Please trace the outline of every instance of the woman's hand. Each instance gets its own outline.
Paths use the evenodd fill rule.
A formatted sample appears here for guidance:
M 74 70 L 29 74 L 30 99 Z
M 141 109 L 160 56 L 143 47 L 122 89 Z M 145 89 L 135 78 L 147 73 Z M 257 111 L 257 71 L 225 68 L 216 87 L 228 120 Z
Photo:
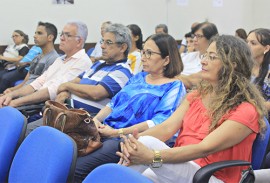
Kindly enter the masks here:
M 96 128 L 100 128 L 101 124 L 102 125 L 101 121 L 99 121 L 95 116 L 93 119 L 94 123 L 95 121 Z
M 125 166 L 130 166 L 131 164 L 131 163 L 127 156 L 124 155 L 126 154 L 122 153 L 127 150 L 124 149 L 125 147 L 123 142 L 120 142 L 121 152 L 116 152 L 117 155 L 120 156 L 120 160 L 119 160 L 118 164 Z
M 154 154 L 152 150 L 148 148 L 140 142 L 132 135 L 130 134 L 128 137 L 124 136 L 122 137 L 124 141 L 125 142 L 121 142 L 121 151 L 123 152 L 117 152 L 117 156 L 118 154 L 121 158 L 119 162 L 119 164 L 123 164 L 128 166 L 131 164 L 150 164 L 154 158 Z
M 102 125 L 104 124 L 100 125 L 99 126 L 98 130 L 101 136 L 106 137 L 117 137 L 118 135 L 118 131 L 117 129 L 113 129 L 113 128 L 107 125 Z

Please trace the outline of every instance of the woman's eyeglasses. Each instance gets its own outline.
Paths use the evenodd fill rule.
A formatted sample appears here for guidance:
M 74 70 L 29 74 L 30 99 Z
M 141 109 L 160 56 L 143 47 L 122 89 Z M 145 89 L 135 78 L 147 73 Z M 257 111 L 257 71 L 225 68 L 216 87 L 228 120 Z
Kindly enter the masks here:
M 217 59 L 219 59 L 219 57 L 214 55 L 210 55 L 206 53 L 204 54 L 203 54 L 201 58 L 205 60 L 208 60 L 213 61 Z
M 195 39 L 195 37 L 198 39 L 200 39 L 206 36 L 199 34 L 195 34 L 193 35 Z
M 143 56 L 144 55 L 148 60 L 150 58 L 152 54 L 156 54 L 161 55 L 161 53 L 148 50 L 141 50 L 140 53 L 141 51 L 141 56 Z

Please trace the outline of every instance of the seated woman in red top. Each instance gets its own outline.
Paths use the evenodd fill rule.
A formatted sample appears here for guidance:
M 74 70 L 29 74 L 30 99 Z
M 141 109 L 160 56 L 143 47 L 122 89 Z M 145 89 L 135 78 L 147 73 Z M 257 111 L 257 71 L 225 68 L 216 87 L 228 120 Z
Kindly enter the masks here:
M 251 72 L 253 62 L 251 53 L 246 43 L 232 36 L 222 35 L 213 38 L 201 62 L 202 66 L 201 75 L 203 79 L 197 90 L 188 94 L 186 98 L 172 116 L 162 123 L 138 135 L 135 132 L 127 137 L 124 136 L 124 141 L 121 145 L 122 153 L 117 153 L 121 158 L 119 163 L 133 168 L 141 172 L 148 177 L 155 180 L 155 182 L 181 182 L 185 183 L 192 182 L 193 175 L 199 168 L 212 163 L 227 160 L 251 160 L 252 144 L 258 133 L 263 133 L 266 127 L 263 117 L 266 113 L 263 99 L 256 87 L 250 82 Z M 218 172 L 211 177 L 210 182 L 219 182 L 234 183 L 240 181 L 241 171 L 247 167 L 232 167 Z M 180 128 L 180 132 L 174 148 L 170 148 L 163 143 L 165 141 L 175 134 Z M 149 167 L 152 171 L 145 171 Z

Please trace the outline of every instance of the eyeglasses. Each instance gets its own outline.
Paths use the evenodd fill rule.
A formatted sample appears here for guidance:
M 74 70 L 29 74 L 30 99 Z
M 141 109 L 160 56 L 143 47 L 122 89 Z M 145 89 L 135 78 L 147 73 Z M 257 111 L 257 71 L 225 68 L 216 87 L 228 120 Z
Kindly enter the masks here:
M 114 44 L 124 44 L 121 42 L 114 42 L 110 40 L 103 40 L 103 38 L 100 42 L 100 44 L 105 44 L 106 46 L 110 46 Z
M 202 59 L 207 60 L 213 61 L 217 59 L 219 59 L 219 57 L 214 55 L 210 55 L 206 53 L 202 55 Z
M 150 58 L 152 54 L 156 54 L 161 55 L 161 53 L 148 50 L 141 50 L 141 56 L 145 55 L 145 56 L 148 60 Z
M 200 39 L 206 36 L 199 34 L 195 34 L 193 35 L 195 39 L 195 37 L 198 39 Z
M 71 35 L 70 33 L 66 32 L 63 32 L 59 33 L 60 37 L 62 37 L 62 35 L 65 39 L 73 37 L 79 37 L 77 38 L 81 37 L 77 35 Z

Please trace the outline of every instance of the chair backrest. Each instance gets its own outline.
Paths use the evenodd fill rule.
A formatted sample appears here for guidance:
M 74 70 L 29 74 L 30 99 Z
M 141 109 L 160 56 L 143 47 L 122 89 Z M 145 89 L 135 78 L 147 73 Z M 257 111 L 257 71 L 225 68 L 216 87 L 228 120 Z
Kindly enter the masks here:
M 122 183 L 126 182 L 131 183 L 151 183 L 153 182 L 146 177 L 135 171 L 130 168 L 116 164 L 109 163 L 109 164 L 102 165 L 93 170 L 84 180 L 83 183 Z
M 263 136 L 259 135 L 258 134 L 253 144 L 252 153 L 252 160 L 251 165 L 252 163 L 252 168 L 255 170 L 263 168 L 263 163 L 267 153 L 269 150 L 270 128 L 270 126 L 268 121 L 265 117 L 265 121 L 266 123 L 267 129 L 264 135 Z
M 7 106 L 7 107 L 0 108 L 0 182 L 6 182 L 10 166 L 13 158 L 17 149 L 21 143 L 24 138 L 26 130 L 26 124 L 27 126 L 26 118 L 15 108 Z
M 67 135 L 54 128 L 46 126 L 41 126 L 36 129 L 29 134 L 25 139 L 19 148 L 15 156 L 10 169 L 9 177 L 8 182 L 22 182 L 32 183 L 40 182 L 38 183 L 47 182 L 72 182 L 74 173 L 75 166 L 77 155 L 77 148 L 75 142 Z

